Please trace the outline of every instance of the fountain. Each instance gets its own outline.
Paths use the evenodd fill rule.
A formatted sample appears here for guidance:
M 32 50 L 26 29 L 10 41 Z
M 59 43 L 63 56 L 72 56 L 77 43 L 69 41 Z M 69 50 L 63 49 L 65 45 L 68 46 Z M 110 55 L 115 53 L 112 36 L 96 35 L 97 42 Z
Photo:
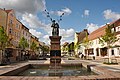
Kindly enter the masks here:
M 63 74 L 61 72 L 60 74 L 61 64 L 61 56 L 60 43 L 61 36 L 59 36 L 59 27 L 58 23 L 55 22 L 55 20 L 52 21 L 52 26 L 50 27 L 53 27 L 52 34 L 53 35 L 49 37 L 51 41 L 50 50 L 50 65 L 49 69 L 50 67 L 50 71 L 49 75 L 56 75 L 54 76 L 59 75 Z
M 49 70 L 50 70 L 49 73 L 50 71 L 49 75 L 56 75 L 54 76 L 61 74 L 62 74 L 60 70 L 61 68 L 61 49 L 60 44 L 61 36 L 59 36 L 59 25 L 56 21 L 51 18 L 48 11 L 46 9 L 45 11 L 47 15 L 47 17 L 49 17 L 52 23 L 51 28 L 52 26 L 52 36 L 49 36 L 50 40 L 50 45 L 51 43 L 50 48 L 50 63 Z M 61 20 L 63 19 L 61 19 L 64 14 L 63 12 L 62 15 L 61 15 L 59 20 L 57 21 L 60 22 Z

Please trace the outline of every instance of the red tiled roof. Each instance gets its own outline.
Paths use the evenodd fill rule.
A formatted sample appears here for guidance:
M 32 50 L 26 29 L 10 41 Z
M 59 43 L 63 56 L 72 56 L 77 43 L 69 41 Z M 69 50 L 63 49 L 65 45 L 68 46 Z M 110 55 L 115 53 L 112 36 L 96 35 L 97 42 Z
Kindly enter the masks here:
M 97 38 L 100 37 L 105 34 L 105 30 L 106 26 L 104 26 L 94 31 L 89 35 L 88 36 L 89 40 L 92 40 Z
M 105 33 L 105 28 L 108 26 L 104 25 L 106 26 L 101 27 L 94 31 L 89 35 L 88 36 L 89 40 L 93 40 L 104 35 Z M 112 22 L 111 21 L 110 25 L 115 24 L 115 27 L 120 25 L 120 19 L 117 20 Z

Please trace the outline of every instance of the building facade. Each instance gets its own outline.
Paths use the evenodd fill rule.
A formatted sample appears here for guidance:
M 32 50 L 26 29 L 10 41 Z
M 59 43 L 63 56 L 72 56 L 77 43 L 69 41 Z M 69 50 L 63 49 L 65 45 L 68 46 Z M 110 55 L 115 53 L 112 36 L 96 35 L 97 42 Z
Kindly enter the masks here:
M 29 44 L 29 48 L 28 46 L 27 50 L 30 50 L 30 46 L 31 42 L 30 44 L 31 36 L 32 36 L 30 32 L 29 31 L 29 30 L 26 26 L 22 24 L 21 33 L 21 38 L 24 37 L 28 43 Z
M 76 32 L 75 35 L 74 44 L 75 50 L 75 54 L 78 55 L 78 53 L 82 53 L 83 51 L 80 47 L 80 45 L 85 37 L 87 37 L 85 36 L 89 34 L 88 33 L 87 29 L 84 29 L 84 30 L 80 32 Z
M 101 36 L 105 35 L 105 30 L 107 27 L 107 25 L 104 26 L 99 28 L 100 29 L 98 29 L 94 31 L 89 35 L 88 34 L 88 38 L 92 43 L 92 45 L 88 48 L 90 49 L 84 49 L 84 54 L 87 54 L 88 52 L 89 56 L 102 57 L 108 57 L 108 52 L 109 54 L 109 56 L 114 57 L 119 57 L 120 55 L 120 23 L 120 19 L 119 19 L 115 21 L 110 23 L 109 25 L 114 25 L 112 28 L 112 32 L 113 30 L 116 34 L 116 37 L 119 38 L 119 40 L 112 45 L 113 47 L 112 48 L 108 50 L 109 49 L 105 46 L 108 46 L 106 44 L 103 46 L 100 44 L 99 39 Z
M 0 26 L 3 26 L 6 31 L 7 28 L 7 13 L 4 11 L 5 10 L 0 8 Z
M 5 30 L 8 37 L 8 44 L 6 48 L 6 51 L 10 51 L 7 53 L 11 54 L 10 59 L 12 62 L 16 61 L 17 57 L 20 56 L 21 56 L 19 45 L 20 39 L 23 37 L 26 39 L 29 45 L 30 46 L 26 49 L 29 53 L 31 42 L 31 38 L 32 34 L 30 33 L 28 28 L 24 25 L 16 18 L 15 11 L 12 9 L 9 10 L 3 9 L 0 8 L 0 26 L 3 26 Z M 35 37 L 34 40 L 37 45 L 38 46 L 39 46 L 39 42 L 37 37 Z M 0 57 L 6 57 L 3 55 L 1 56 L 0 54 Z

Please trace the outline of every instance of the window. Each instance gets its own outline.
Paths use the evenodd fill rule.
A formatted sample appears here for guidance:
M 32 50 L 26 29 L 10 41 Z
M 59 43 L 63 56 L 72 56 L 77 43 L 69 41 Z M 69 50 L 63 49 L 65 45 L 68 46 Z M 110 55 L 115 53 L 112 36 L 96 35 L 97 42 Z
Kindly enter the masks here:
M 23 30 L 23 34 L 24 36 L 24 32 Z
M 15 35 L 16 37 L 16 33 L 15 31 Z
M 117 27 L 116 28 L 116 32 L 120 31 L 120 26 L 119 26 Z
M 13 17 L 14 15 L 14 13 L 9 14 Z
M 12 22 L 14 21 L 10 20 L 10 24 L 14 23 Z
M 20 30 L 20 23 L 18 27 Z
M 13 17 L 13 16 L 12 12 L 10 15 Z
M 114 50 L 110 51 L 112 52 L 112 55 L 114 55 Z
M 18 26 L 20 25 L 16 24 L 16 28 L 20 27 Z
M 9 33 L 12 33 L 12 28 L 10 28 L 9 31 Z
M 96 49 L 97 56 L 99 56 L 99 48 Z

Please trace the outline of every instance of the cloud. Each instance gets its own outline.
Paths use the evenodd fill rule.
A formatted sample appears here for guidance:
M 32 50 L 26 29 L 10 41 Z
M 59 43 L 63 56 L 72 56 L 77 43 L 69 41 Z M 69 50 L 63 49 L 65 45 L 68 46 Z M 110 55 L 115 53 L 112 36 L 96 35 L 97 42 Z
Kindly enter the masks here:
M 105 19 L 107 19 L 108 21 L 108 19 L 112 20 L 116 20 L 120 18 L 120 13 L 114 12 L 111 11 L 113 10 L 108 9 L 103 12 Z
M 60 35 L 64 37 L 64 38 L 73 37 L 75 32 L 75 30 L 71 28 L 66 30 L 64 29 L 60 29 Z
M 50 42 L 49 35 L 45 35 L 43 36 L 43 40 L 46 44 L 50 44 Z
M 42 35 L 42 33 L 40 32 L 35 31 L 37 30 L 31 29 L 29 31 L 30 33 L 38 38 L 40 38 Z
M 47 43 L 48 45 L 50 41 L 49 38 L 49 36 L 53 34 L 51 34 L 52 32 L 51 24 L 45 24 L 39 20 L 37 16 L 36 16 L 32 14 L 26 13 L 22 15 L 22 23 L 26 24 L 30 27 L 28 28 L 33 28 L 29 30 L 31 31 L 30 32 L 34 35 L 38 37 L 42 35 L 41 34 L 41 33 L 36 32 L 35 28 L 36 29 L 40 29 L 39 28 L 44 30 L 45 31 L 47 35 L 42 34 L 43 35 L 40 40 L 41 40 Z M 69 29 L 65 29 L 67 30 L 63 29 L 58 30 L 60 31 L 60 35 L 62 36 L 62 39 L 65 39 L 61 41 L 67 41 L 67 39 L 70 40 L 67 38 L 74 37 L 75 30 L 71 28 Z
M 38 29 L 39 28 L 43 28 L 47 27 L 46 24 L 42 23 L 38 18 L 37 16 L 29 13 L 26 13 L 22 15 L 22 19 L 21 22 L 25 24 L 28 24 L 30 28 Z
M 81 16 L 82 18 L 86 16 L 89 16 L 89 12 L 91 11 L 88 10 L 84 10 L 84 12 Z
M 71 28 L 69 29 L 60 29 L 60 36 L 62 36 L 61 43 L 62 44 L 65 42 L 72 42 L 74 38 L 75 30 Z
M 46 7 L 45 3 L 46 5 L 45 0 L 0 0 L 0 7 L 2 8 L 13 9 L 18 12 L 21 13 L 23 13 L 27 12 L 28 13 L 33 13 L 31 14 L 35 13 L 40 10 L 41 11 L 45 10 L 46 8 Z
M 86 28 L 87 28 L 89 33 L 90 33 L 99 28 L 100 27 L 96 24 L 90 23 L 91 24 L 87 24 Z
M 56 11 L 50 11 L 51 14 L 54 14 L 59 16 L 62 15 L 63 12 L 65 15 L 69 15 L 73 12 L 68 8 L 66 6 L 66 8 Z
M 74 33 L 75 33 L 74 29 L 71 28 L 66 30 L 65 29 L 61 29 L 59 30 L 60 32 L 60 36 L 62 36 L 61 43 L 62 44 L 65 42 L 70 42 L 74 41 L 70 39 L 74 38 Z M 49 38 L 50 34 L 45 35 L 43 37 L 43 41 L 47 43 L 48 45 L 50 43 L 50 39 Z M 48 31 L 49 33 L 49 30 Z M 50 33 L 51 33 L 51 32 L 50 31 Z
M 46 24 L 43 22 L 42 21 L 37 15 L 38 12 L 41 12 L 45 10 L 46 8 L 47 10 L 46 5 L 46 4 L 45 0 L 0 0 L 0 8 L 13 9 L 16 13 L 18 19 L 19 17 L 19 19 L 24 25 L 30 29 L 29 31 L 35 36 L 39 38 L 40 38 L 40 40 L 48 44 L 49 44 L 50 40 L 49 39 L 50 34 L 51 36 L 52 31 L 51 24 Z M 70 28 L 72 29 L 60 29 L 60 35 L 62 36 L 62 40 L 60 41 L 64 42 L 62 41 L 66 41 L 70 40 L 70 38 L 74 37 L 74 33 L 75 33 L 74 29 Z M 57 11 L 50 11 L 51 14 L 54 14 L 60 16 L 63 12 L 65 15 L 69 15 L 73 12 L 68 8 L 66 7 L 62 9 Z M 39 32 L 39 29 L 41 29 L 45 31 L 47 33 L 43 33 Z
M 89 12 L 91 11 L 88 10 L 84 10 L 84 14 L 85 16 L 89 16 Z

